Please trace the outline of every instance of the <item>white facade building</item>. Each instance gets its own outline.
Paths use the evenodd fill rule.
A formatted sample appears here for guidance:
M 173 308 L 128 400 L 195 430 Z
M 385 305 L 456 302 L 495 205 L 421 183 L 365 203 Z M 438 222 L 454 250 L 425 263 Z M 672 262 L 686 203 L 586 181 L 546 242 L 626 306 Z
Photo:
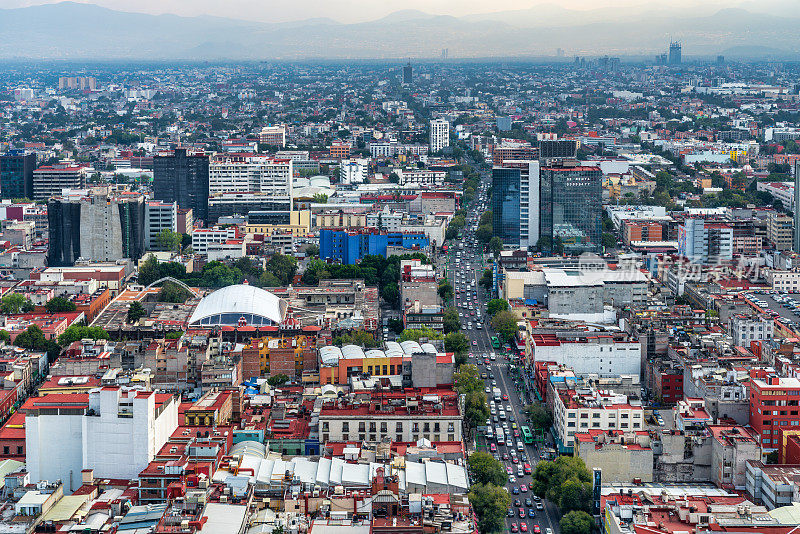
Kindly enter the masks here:
M 165 229 L 173 232 L 177 232 L 177 202 L 169 203 L 154 200 L 150 200 L 145 203 L 145 245 L 148 250 L 160 250 L 157 239 L 160 232 Z
M 178 402 L 170 395 L 116 387 L 105 387 L 93 390 L 86 394 L 53 394 L 42 397 L 32 397 L 25 403 L 26 467 L 33 480 L 63 481 L 65 493 L 71 493 L 82 485 L 81 470 L 93 468 L 96 478 L 136 479 L 178 426 Z
M 795 292 L 800 291 L 800 272 L 784 270 L 768 269 L 765 275 L 766 280 L 774 290 L 785 292 Z
M 447 172 L 443 171 L 438 171 L 426 169 L 397 169 L 397 173 L 399 177 L 399 184 L 402 186 L 413 184 L 422 185 L 443 185 L 447 176 Z
M 430 148 L 431 152 L 437 152 L 450 145 L 449 138 L 449 132 L 450 126 L 448 121 L 444 119 L 434 119 L 430 121 Z
M 584 335 L 554 334 L 532 334 L 531 344 L 535 361 L 545 361 L 570 366 L 577 376 L 595 374 L 603 377 L 625 375 L 641 375 L 641 344 L 637 341 L 616 341 L 613 336 L 597 332 Z
M 554 421 L 553 425 L 556 436 L 564 447 L 572 447 L 574 443 L 574 436 L 576 432 L 587 432 L 592 429 L 606 431 L 610 430 L 639 431 L 644 429 L 644 411 L 641 405 L 634 405 L 630 404 L 626 395 L 592 390 L 575 390 L 569 389 L 560 391 L 554 397 Z
M 209 247 L 213 245 L 217 245 L 239 238 L 236 227 L 229 227 L 227 228 L 219 228 L 197 229 L 192 233 L 192 248 L 195 254 L 208 254 Z
M 275 197 L 292 198 L 292 189 L 293 163 L 291 159 L 279 159 L 263 156 L 235 156 L 219 155 L 212 160 L 209 166 L 209 192 L 211 196 L 234 192 L 243 192 L 260 193 Z
M 730 317 L 730 331 L 736 345 L 738 346 L 747 347 L 751 341 L 759 341 L 773 338 L 773 320 L 769 317 L 765 316 L 736 314 Z
M 366 182 L 369 172 L 369 160 L 365 159 L 352 159 L 348 160 L 341 160 L 339 169 L 340 177 L 340 183 L 345 184 L 360 184 Z

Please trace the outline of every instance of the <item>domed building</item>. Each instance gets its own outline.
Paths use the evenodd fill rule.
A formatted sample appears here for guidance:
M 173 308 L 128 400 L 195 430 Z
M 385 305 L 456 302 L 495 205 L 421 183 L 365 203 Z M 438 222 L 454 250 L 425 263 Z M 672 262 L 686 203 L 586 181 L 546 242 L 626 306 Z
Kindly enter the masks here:
M 213 292 L 202 299 L 192 314 L 188 322 L 188 327 L 231 326 L 235 327 L 254 326 L 267 326 L 281 323 L 285 319 L 288 307 L 288 303 L 268 291 L 246 284 L 239 284 L 226 287 Z

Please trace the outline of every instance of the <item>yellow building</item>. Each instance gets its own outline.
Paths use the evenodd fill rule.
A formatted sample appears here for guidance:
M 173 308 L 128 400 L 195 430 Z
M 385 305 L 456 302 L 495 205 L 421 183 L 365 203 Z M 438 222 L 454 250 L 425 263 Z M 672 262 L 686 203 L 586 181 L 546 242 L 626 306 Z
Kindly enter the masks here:
M 290 232 L 295 237 L 303 237 L 310 233 L 311 229 L 311 214 L 310 210 L 299 210 L 290 212 L 290 220 L 289 224 L 257 224 L 251 225 L 249 224 L 245 226 L 245 233 L 252 234 L 274 235 L 274 234 Z

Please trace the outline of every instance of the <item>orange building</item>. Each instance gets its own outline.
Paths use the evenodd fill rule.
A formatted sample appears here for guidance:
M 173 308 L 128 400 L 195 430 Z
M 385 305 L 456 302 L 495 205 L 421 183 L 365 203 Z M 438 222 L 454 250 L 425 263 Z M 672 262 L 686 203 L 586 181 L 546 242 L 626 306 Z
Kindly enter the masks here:
M 331 158 L 338 159 L 349 159 L 352 146 L 348 143 L 344 143 L 334 142 L 329 149 L 329 154 Z
M 623 240 L 628 246 L 631 242 L 644 241 L 663 241 L 663 230 L 662 225 L 656 222 L 648 221 L 625 220 L 623 224 Z

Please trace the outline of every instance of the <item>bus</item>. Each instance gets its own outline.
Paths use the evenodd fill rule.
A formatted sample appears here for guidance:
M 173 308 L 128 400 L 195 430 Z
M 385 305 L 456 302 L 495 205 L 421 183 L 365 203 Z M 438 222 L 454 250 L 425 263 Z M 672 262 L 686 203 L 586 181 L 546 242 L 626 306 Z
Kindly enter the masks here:
M 493 348 L 498 349 L 501 347 L 500 342 L 497 336 L 492 336 L 491 339 L 491 343 Z
M 533 435 L 529 427 L 527 426 L 521 426 L 521 431 L 524 443 L 527 444 L 532 444 L 533 442 Z

